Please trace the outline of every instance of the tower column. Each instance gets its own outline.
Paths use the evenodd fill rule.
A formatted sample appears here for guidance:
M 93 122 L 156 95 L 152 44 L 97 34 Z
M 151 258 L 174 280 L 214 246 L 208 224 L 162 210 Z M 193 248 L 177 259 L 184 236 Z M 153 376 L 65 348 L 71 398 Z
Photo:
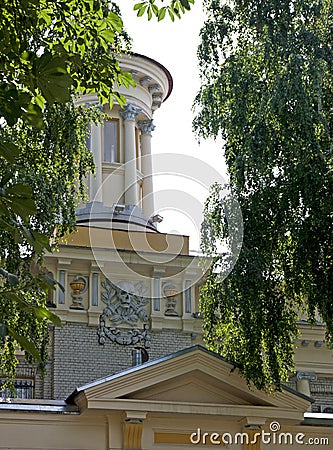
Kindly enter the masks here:
M 132 104 L 128 103 L 124 107 L 119 113 L 124 122 L 124 144 L 125 166 L 125 175 L 124 179 L 125 185 L 125 205 L 138 205 L 139 200 L 136 167 L 136 153 L 135 130 L 135 116 L 140 113 L 141 109 L 136 107 Z
M 95 176 L 90 175 L 90 202 L 103 202 L 102 185 L 102 145 L 101 134 L 102 136 L 101 124 L 91 124 L 91 150 L 93 154 L 96 168 L 96 172 Z
M 153 119 L 149 120 L 142 120 L 138 122 L 138 126 L 141 132 L 140 140 L 141 148 L 141 170 L 143 174 L 142 195 L 143 200 L 142 201 L 143 213 L 148 217 L 153 215 L 154 211 L 153 183 L 152 172 L 153 174 L 152 166 L 151 147 L 151 143 L 152 131 L 156 128 L 153 124 Z

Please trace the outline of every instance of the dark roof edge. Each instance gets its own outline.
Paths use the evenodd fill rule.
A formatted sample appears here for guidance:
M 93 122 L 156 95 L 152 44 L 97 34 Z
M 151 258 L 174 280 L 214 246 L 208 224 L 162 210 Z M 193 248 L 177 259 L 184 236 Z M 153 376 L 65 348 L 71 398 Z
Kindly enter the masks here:
M 163 65 L 157 61 L 152 58 L 146 56 L 135 52 L 133 52 L 132 55 L 136 57 L 139 57 L 145 59 L 150 62 L 151 62 L 156 65 L 161 69 L 162 69 L 166 76 L 168 80 L 169 84 L 169 88 L 166 96 L 164 100 L 162 101 L 164 102 L 167 100 L 171 93 L 173 88 L 173 79 L 171 74 L 167 68 Z
M 75 415 L 79 414 L 79 408 L 74 404 L 68 404 L 60 405 L 39 403 L 37 399 L 34 403 L 30 402 L 31 403 L 9 402 L 0 402 L 0 411 L 3 412 L 9 411 L 14 412 L 20 412 L 48 414 L 54 414 Z
M 315 401 L 313 398 L 301 393 L 294 389 L 282 383 L 282 389 L 297 396 L 311 403 L 314 403 Z
M 74 400 L 77 395 L 84 390 L 90 387 L 92 387 L 104 382 L 110 381 L 126 374 L 132 373 L 141 370 L 142 368 L 151 367 L 157 364 L 173 359 L 173 358 L 199 350 L 211 355 L 230 365 L 233 369 L 240 368 L 237 364 L 214 352 L 198 344 L 193 346 L 189 347 L 155 360 L 145 363 L 141 365 L 129 368 L 121 372 L 102 378 L 96 380 L 76 388 L 67 398 L 65 401 L 68 404 L 75 404 Z M 282 384 L 282 389 L 285 391 L 290 393 L 311 403 L 314 403 L 314 399 L 303 394 L 293 389 L 286 385 Z

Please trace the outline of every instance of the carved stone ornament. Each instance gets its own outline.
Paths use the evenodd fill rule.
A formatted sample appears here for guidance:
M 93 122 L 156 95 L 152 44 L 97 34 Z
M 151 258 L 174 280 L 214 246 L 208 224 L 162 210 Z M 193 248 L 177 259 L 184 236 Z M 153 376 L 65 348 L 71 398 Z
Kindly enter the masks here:
M 158 84 L 157 83 L 150 85 L 148 88 L 148 89 L 151 94 L 155 92 L 160 90 L 161 88 L 162 87 Z
M 170 283 L 165 283 L 167 284 L 163 284 L 163 293 L 166 299 L 167 299 L 166 303 L 166 307 L 165 316 L 178 316 L 178 314 L 175 310 L 176 305 L 177 301 L 176 302 L 175 297 L 177 293 L 176 287 L 175 285 Z
M 80 310 L 84 309 L 82 302 L 83 299 L 82 294 L 86 292 L 88 287 L 88 278 L 80 275 L 76 275 L 70 283 L 70 286 L 72 290 L 71 295 L 72 299 L 72 303 L 70 307 L 70 309 L 75 309 Z
M 120 345 L 132 345 L 139 344 L 145 348 L 150 348 L 151 344 L 151 336 L 148 323 L 143 325 L 143 330 L 137 329 L 128 330 L 126 331 L 115 328 L 105 327 L 102 320 L 100 320 L 100 326 L 98 331 L 99 341 L 101 345 L 105 345 L 107 337 L 112 342 L 116 343 Z
M 142 120 L 138 121 L 138 127 L 142 134 L 148 134 L 150 135 L 155 128 L 155 126 L 152 119 L 148 120 Z
M 148 315 L 144 307 L 148 304 L 149 299 L 142 296 L 142 282 L 135 286 L 131 283 L 126 281 L 120 282 L 116 285 L 109 280 L 107 278 L 102 284 L 104 291 L 101 295 L 103 302 L 107 305 L 102 314 L 115 326 L 123 324 L 133 326 L 137 326 L 138 319 L 144 322 L 148 322 Z
M 155 110 L 159 108 L 160 108 L 161 104 L 161 101 L 153 101 L 152 104 L 152 109 Z
M 146 77 L 143 77 L 139 80 L 141 85 L 142 86 L 146 87 L 152 80 L 152 78 L 148 76 L 144 76 Z
M 130 120 L 134 121 L 136 116 L 141 112 L 141 109 L 137 107 L 130 103 L 128 103 L 122 108 L 124 109 L 119 110 L 119 113 L 120 115 L 125 121 Z
M 102 284 L 104 291 L 101 295 L 103 301 L 106 305 L 100 317 L 98 335 L 100 344 L 104 345 L 107 338 L 116 343 L 123 345 L 129 345 L 139 343 L 148 348 L 150 344 L 150 339 L 149 326 L 144 324 L 143 329 L 121 330 L 117 328 L 120 325 L 129 325 L 133 327 L 138 327 L 138 322 L 148 322 L 148 315 L 145 307 L 150 300 L 142 295 L 143 291 L 142 282 L 135 285 L 129 282 L 120 282 L 116 285 L 107 279 Z M 107 326 L 107 320 L 110 324 L 110 327 Z
M 153 93 L 152 96 L 153 100 L 158 100 L 162 101 L 163 97 L 163 94 L 159 92 L 155 93 Z
M 297 381 L 306 380 L 312 381 L 316 381 L 317 380 L 317 376 L 315 372 L 309 372 L 301 371 L 297 371 L 296 377 Z

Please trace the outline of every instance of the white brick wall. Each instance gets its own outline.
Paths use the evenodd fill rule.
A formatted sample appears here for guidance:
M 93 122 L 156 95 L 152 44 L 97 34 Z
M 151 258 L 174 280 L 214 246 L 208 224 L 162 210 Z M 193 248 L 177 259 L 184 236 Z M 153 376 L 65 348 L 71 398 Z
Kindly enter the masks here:
M 132 350 L 135 346 L 126 346 L 113 343 L 109 341 L 103 346 L 98 343 L 97 329 L 81 324 L 69 323 L 54 330 L 54 344 L 53 348 L 54 356 L 49 368 L 53 368 L 53 381 L 51 370 L 45 380 L 45 398 L 65 399 L 76 387 L 97 379 L 122 371 L 132 366 Z M 147 350 L 149 355 L 149 360 L 154 360 L 192 345 L 190 335 L 175 330 L 162 330 L 164 331 L 152 333 L 151 348 Z

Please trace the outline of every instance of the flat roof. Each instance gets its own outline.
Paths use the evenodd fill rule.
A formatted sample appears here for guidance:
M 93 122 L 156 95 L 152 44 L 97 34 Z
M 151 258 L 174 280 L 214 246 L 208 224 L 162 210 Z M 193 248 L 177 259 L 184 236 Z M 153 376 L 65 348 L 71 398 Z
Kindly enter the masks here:
M 75 405 L 69 405 L 64 401 L 47 400 L 37 399 L 16 399 L 7 398 L 3 399 L 0 399 L 0 412 L 10 411 L 13 412 L 25 412 L 38 413 L 61 414 L 79 414 L 79 408 Z

